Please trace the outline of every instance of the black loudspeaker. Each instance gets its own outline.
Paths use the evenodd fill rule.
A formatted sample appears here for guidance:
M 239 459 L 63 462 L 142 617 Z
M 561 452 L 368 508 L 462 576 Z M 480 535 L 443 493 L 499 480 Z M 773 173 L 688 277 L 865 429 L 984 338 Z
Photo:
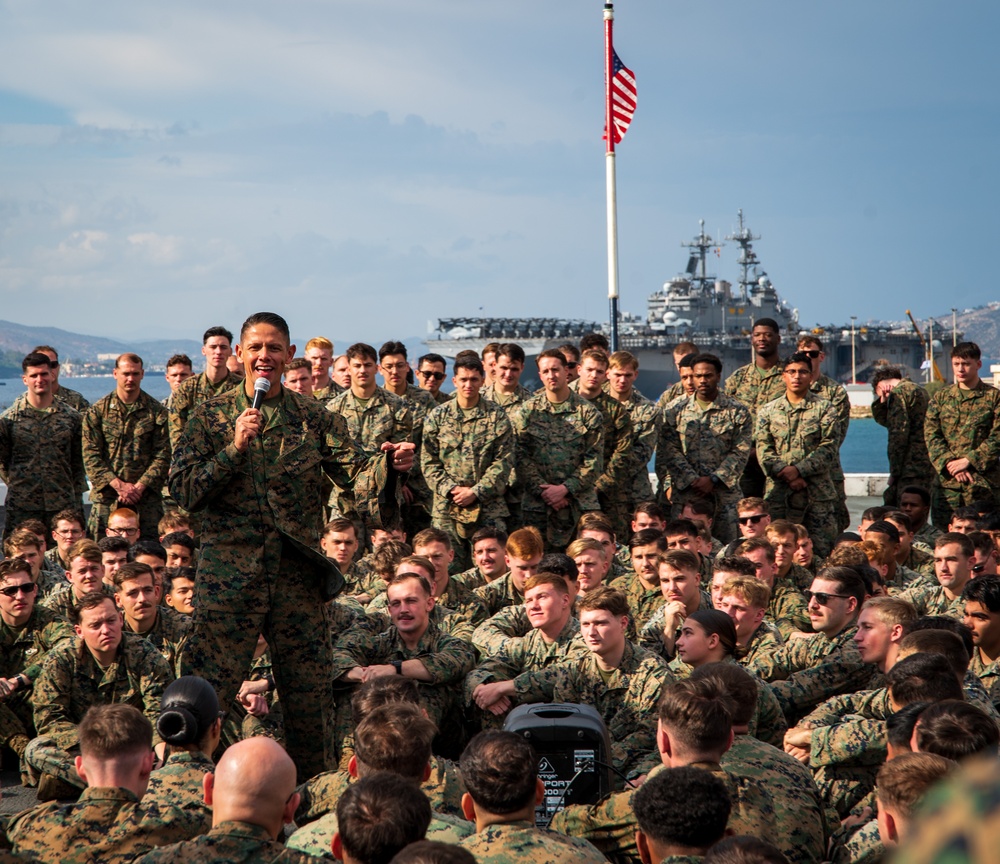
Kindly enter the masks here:
M 523 736 L 532 745 L 539 758 L 538 775 L 545 785 L 545 799 L 536 809 L 536 825 L 546 828 L 556 812 L 571 804 L 594 804 L 614 790 L 611 767 L 611 752 L 609 736 L 601 715 L 592 706 L 569 703 L 522 704 L 509 713 L 504 730 Z

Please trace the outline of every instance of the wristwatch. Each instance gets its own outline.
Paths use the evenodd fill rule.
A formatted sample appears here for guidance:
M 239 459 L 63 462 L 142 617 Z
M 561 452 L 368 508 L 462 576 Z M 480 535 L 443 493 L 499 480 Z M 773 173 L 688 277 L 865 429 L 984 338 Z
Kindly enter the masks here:
M 398 660 L 392 660 L 391 664 L 395 669 L 397 675 L 402 675 L 402 661 Z

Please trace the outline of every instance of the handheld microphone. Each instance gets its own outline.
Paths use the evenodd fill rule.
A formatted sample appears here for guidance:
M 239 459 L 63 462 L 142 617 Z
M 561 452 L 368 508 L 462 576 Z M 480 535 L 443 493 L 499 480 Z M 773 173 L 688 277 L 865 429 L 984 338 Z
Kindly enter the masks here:
M 254 394 L 251 407 L 255 410 L 259 410 L 260 406 L 271 387 L 270 381 L 266 378 L 262 377 L 258 377 L 254 383 Z

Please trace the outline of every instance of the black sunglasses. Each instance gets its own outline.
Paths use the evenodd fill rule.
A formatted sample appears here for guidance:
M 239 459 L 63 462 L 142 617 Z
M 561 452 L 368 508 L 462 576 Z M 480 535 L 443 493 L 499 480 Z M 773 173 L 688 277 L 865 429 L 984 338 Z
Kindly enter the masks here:
M 813 349 L 808 350 L 804 349 L 798 353 L 804 354 L 813 359 L 818 358 L 821 353 L 819 350 Z
M 26 597 L 34 594 L 37 589 L 37 584 L 29 582 L 11 586 L 0 588 L 0 593 L 9 598 L 15 597 L 19 593 L 23 593 Z
M 814 597 L 820 606 L 828 606 L 831 598 L 849 599 L 851 595 L 842 595 L 823 592 L 813 592 L 809 590 L 804 590 L 803 595 L 808 604 Z
M 425 370 L 423 371 L 418 371 L 417 375 L 418 374 L 425 378 L 433 378 L 436 380 L 442 380 L 446 377 L 445 373 L 433 371 Z
M 753 516 L 738 517 L 738 522 L 745 525 L 750 524 L 758 524 L 768 514 L 758 514 Z

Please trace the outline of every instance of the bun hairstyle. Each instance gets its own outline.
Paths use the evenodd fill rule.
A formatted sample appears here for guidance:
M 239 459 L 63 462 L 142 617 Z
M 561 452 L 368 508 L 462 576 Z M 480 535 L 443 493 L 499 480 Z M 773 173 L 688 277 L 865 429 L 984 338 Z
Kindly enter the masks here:
M 161 701 L 161 711 L 156 724 L 158 733 L 164 741 L 173 746 L 186 746 L 196 744 L 203 739 L 219 715 L 219 702 L 214 688 L 202 678 L 189 675 L 176 679 L 165 689 Z

